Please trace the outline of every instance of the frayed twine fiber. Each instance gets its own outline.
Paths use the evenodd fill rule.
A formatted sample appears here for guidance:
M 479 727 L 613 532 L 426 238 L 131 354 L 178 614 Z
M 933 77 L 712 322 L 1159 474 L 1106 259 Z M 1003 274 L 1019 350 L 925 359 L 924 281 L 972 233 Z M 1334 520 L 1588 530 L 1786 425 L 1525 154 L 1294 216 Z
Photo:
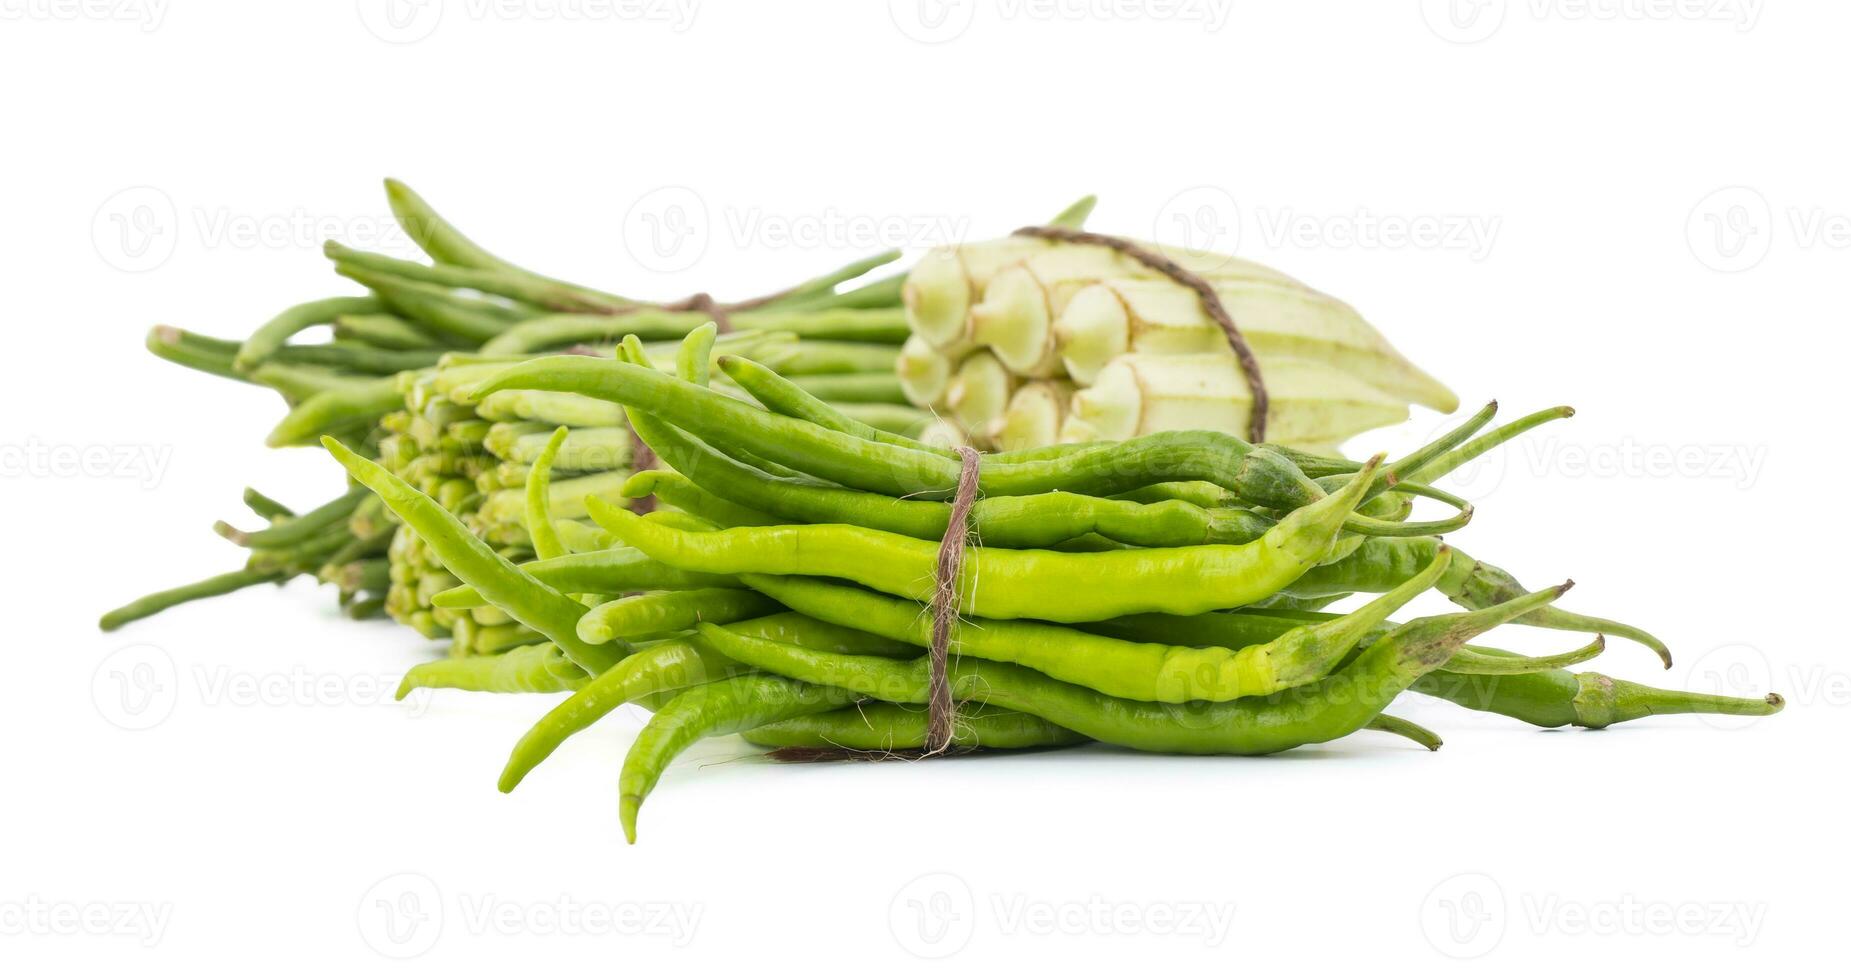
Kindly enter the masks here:
M 937 554 L 934 588 L 931 604 L 932 624 L 929 656 L 928 723 L 925 749 L 928 754 L 943 753 L 951 747 L 956 711 L 948 676 L 948 655 L 952 629 L 957 619 L 960 600 L 959 589 L 969 531 L 969 517 L 978 493 L 980 454 L 970 447 L 958 447 L 961 464 L 950 520 Z

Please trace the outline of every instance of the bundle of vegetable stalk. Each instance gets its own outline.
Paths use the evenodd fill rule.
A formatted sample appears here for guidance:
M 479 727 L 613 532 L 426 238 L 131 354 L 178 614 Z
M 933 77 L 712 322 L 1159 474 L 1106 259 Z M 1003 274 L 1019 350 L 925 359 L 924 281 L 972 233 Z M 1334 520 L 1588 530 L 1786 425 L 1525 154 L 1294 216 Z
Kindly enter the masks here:
M 200 371 L 274 389 L 290 408 L 267 439 L 271 446 L 307 446 L 330 434 L 372 454 L 517 559 L 532 555 L 517 513 L 524 469 L 554 423 L 579 428 L 563 451 L 560 508 L 580 510 L 588 493 L 613 501 L 629 467 L 632 441 L 619 408 L 574 397 L 514 392 L 481 405 L 450 397 L 458 382 L 538 352 L 612 344 L 626 334 L 669 343 L 716 319 L 732 330 L 718 348 L 750 353 L 788 372 L 808 390 L 870 424 L 915 433 L 931 421 L 929 413 L 907 406 L 892 367 L 907 330 L 898 301 L 899 276 L 843 287 L 899 257 L 887 252 L 771 295 L 723 304 L 703 294 L 682 301 L 648 303 L 547 277 L 510 264 L 473 243 L 401 182 L 387 181 L 389 203 L 402 228 L 432 259 L 427 265 L 329 243 L 324 250 L 338 274 L 370 291 L 367 296 L 330 298 L 291 306 L 242 341 L 221 340 L 162 325 L 149 333 L 148 348 L 160 357 Z M 103 616 L 106 630 L 188 601 L 311 574 L 339 587 L 342 607 L 358 618 L 385 612 L 433 637 L 447 635 L 461 620 L 431 608 L 424 598 L 451 584 L 414 534 L 397 532 L 378 502 L 355 490 L 300 514 L 262 493 L 247 489 L 244 500 L 268 526 L 249 532 L 220 521 L 218 533 L 250 551 L 242 569 L 146 596 Z M 304 330 L 332 327 L 331 343 L 297 343 Z M 459 637 L 459 651 L 478 644 Z
M 1410 362 L 1350 306 L 1263 265 L 1229 256 L 1146 244 L 1076 231 L 1057 220 L 1050 228 L 1026 228 L 1005 239 L 935 249 L 912 270 L 902 292 L 912 335 L 899 360 L 902 385 L 913 403 L 938 410 L 955 424 L 953 436 L 977 445 L 1008 450 L 1105 438 L 1118 440 L 1178 428 L 1265 433 L 1271 440 L 1330 454 L 1351 435 L 1406 420 L 1411 402 L 1449 413 L 1459 407 L 1454 393 Z
M 631 476 L 624 494 L 656 493 L 677 507 L 640 515 L 594 495 L 583 502 L 602 533 L 565 535 L 551 511 L 550 470 L 570 431 L 556 428 L 529 468 L 522 504 L 536 560 L 518 565 L 495 551 L 439 503 L 331 436 L 323 445 L 420 536 L 461 585 L 431 597 L 441 609 L 495 608 L 544 639 L 494 656 L 440 661 L 413 669 L 400 690 L 443 687 L 496 692 L 570 692 L 515 745 L 500 780 L 507 792 L 566 739 L 626 702 L 655 711 L 631 747 L 619 778 L 621 823 L 633 841 L 638 810 L 674 757 L 700 738 L 738 733 L 788 759 L 940 755 L 1097 742 L 1162 753 L 1268 754 L 1373 728 L 1438 748 L 1435 734 L 1386 712 L 1409 689 L 1538 725 L 1601 727 L 1650 715 L 1692 712 L 1769 715 L 1783 702 L 1666 691 L 1569 668 L 1602 653 L 1606 634 L 1626 636 L 1670 659 L 1659 641 L 1636 628 L 1559 609 L 1567 584 L 1535 591 L 1436 537 L 1466 524 L 1471 510 L 1433 483 L 1468 461 L 1568 411 L 1546 410 L 1485 432 L 1495 405 L 1401 460 L 1354 463 L 1199 430 L 992 455 L 937 446 L 873 428 L 834 409 L 760 363 L 734 355 L 710 358 L 714 329 L 703 326 L 685 339 L 671 376 L 634 337 L 606 355 L 551 356 L 500 367 L 463 396 L 481 400 L 516 391 L 564 394 L 617 404 L 663 467 Z M 1507 623 L 1596 634 L 1585 647 L 1533 658 L 1473 642 Z M 1432 589 L 1463 609 L 1397 623 L 1396 610 Z M 1416 497 L 1454 505 L 1454 513 L 1424 522 L 1409 519 Z M 1374 597 L 1342 616 L 1315 611 L 1332 597 L 1360 593 Z M 757 405 L 713 390 L 713 366 Z

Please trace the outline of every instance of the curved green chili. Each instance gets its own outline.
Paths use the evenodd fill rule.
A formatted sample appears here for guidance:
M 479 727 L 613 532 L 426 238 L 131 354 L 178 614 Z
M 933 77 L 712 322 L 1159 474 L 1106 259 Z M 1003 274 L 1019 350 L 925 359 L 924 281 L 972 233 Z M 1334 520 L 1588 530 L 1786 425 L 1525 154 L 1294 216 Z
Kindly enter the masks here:
M 900 496 L 948 497 L 957 483 L 959 463 L 938 454 L 864 440 L 799 420 L 781 417 L 646 368 L 600 359 L 554 355 L 512 365 L 477 386 L 470 396 L 478 398 L 508 389 L 567 392 L 624 404 L 683 429 L 735 457 L 742 450 L 849 487 Z M 1321 498 L 1324 492 L 1275 451 L 1260 450 L 1226 433 L 1167 432 L 1043 459 L 986 463 L 980 474 L 980 491 L 989 496 L 1015 496 L 1061 489 L 1106 496 L 1169 480 L 1205 479 L 1235 490 L 1254 502 L 1288 510 Z
M 1237 507 L 1207 510 L 1176 500 L 1148 504 L 1055 491 L 1025 496 L 979 498 L 970 512 L 970 526 L 978 540 L 1001 548 L 1049 547 L 1093 532 L 1124 543 L 1154 547 L 1249 542 L 1257 539 L 1275 524 L 1271 519 Z M 845 523 L 933 541 L 943 537 L 950 520 L 951 504 L 942 501 L 900 498 L 819 483 L 812 479 L 773 476 L 721 453 L 687 433 L 638 413 L 638 434 L 666 464 L 709 493 L 752 511 L 804 523 Z M 730 523 L 769 524 L 778 521 L 756 520 Z
M 1437 538 L 1372 538 L 1364 540 L 1350 556 L 1311 570 L 1281 590 L 1293 596 L 1310 597 L 1348 592 L 1381 592 L 1425 565 L 1442 545 Z M 1482 608 L 1504 602 L 1524 589 L 1508 572 L 1460 552 L 1437 588 L 1462 607 Z M 1656 652 L 1667 668 L 1671 663 L 1670 652 L 1663 642 L 1640 628 L 1611 620 L 1577 614 L 1551 607 L 1536 611 L 1520 620 L 1522 624 L 1552 629 L 1607 634 L 1630 639 Z
M 1649 716 L 1698 713 L 1755 716 L 1775 714 L 1785 706 L 1785 699 L 1773 692 L 1762 698 L 1744 698 L 1660 689 L 1591 672 L 1574 673 L 1561 670 L 1505 676 L 1469 676 L 1441 670 L 1417 680 L 1411 690 L 1444 699 L 1473 710 L 1496 713 L 1545 728 L 1576 726 L 1596 729 Z
M 1273 639 L 1236 648 L 1126 641 L 1035 621 L 964 618 L 953 632 L 951 653 L 1033 669 L 1050 677 L 1116 697 L 1159 703 L 1217 702 L 1270 693 L 1323 678 L 1396 609 L 1432 585 L 1445 568 L 1449 556 L 1443 551 L 1427 572 L 1349 615 L 1296 627 Z M 921 646 L 930 642 L 934 624 L 918 604 L 820 580 L 746 574 L 744 583 L 800 613 Z
M 858 699 L 850 692 L 763 674 L 743 674 L 685 689 L 655 713 L 632 744 L 619 777 L 620 817 L 627 841 L 634 843 L 639 809 L 667 767 L 680 752 L 702 738 L 745 731 L 792 718 L 842 707 Z
M 586 728 L 622 704 L 724 677 L 745 668 L 704 646 L 680 639 L 651 645 L 602 674 L 553 709 L 522 736 L 511 753 L 498 784 L 502 792 L 509 792 L 568 738 Z M 917 655 L 918 650 L 854 630 L 837 627 L 791 613 L 782 613 L 728 626 L 737 633 L 848 654 L 897 657 Z
M 1318 681 L 1269 695 L 1219 703 L 1159 704 L 1114 698 L 1013 665 L 961 659 L 949 665 L 954 697 L 1027 712 L 1097 740 L 1141 750 L 1193 754 L 1269 754 L 1301 745 L 1333 740 L 1365 726 L 1416 679 L 1443 665 L 1466 640 L 1550 601 L 1567 588 L 1563 585 L 1490 609 L 1416 619 L 1383 635 L 1341 671 Z M 698 633 L 724 655 L 762 670 L 887 701 L 918 704 L 926 702 L 929 670 L 926 659 L 900 661 L 820 653 L 792 645 L 741 636 L 722 627 L 702 625 Z
M 663 470 L 647 470 L 635 474 L 625 483 L 621 494 L 631 499 L 654 495 L 660 502 L 703 518 L 721 527 L 764 526 L 786 523 L 784 519 L 738 504 L 707 491 L 678 472 Z
M 586 643 L 601 644 L 616 639 L 645 639 L 690 628 L 700 622 L 727 623 L 769 615 L 782 608 L 774 599 L 751 590 L 715 588 L 635 595 L 611 600 L 590 609 L 578 622 L 578 634 Z
M 505 652 L 432 661 L 414 666 L 404 676 L 394 697 L 400 701 L 416 689 L 450 689 L 495 693 L 552 693 L 577 690 L 589 681 L 588 675 L 561 652 L 555 644 L 543 642 L 509 649 Z
M 1239 606 L 1271 595 L 1321 560 L 1369 483 L 1374 469 L 1364 469 L 1346 490 L 1292 513 L 1258 540 L 1244 544 L 1079 553 L 968 547 L 958 586 L 962 609 L 972 615 L 1003 619 L 1034 618 L 1060 622 L 1092 621 L 1135 612 L 1158 611 L 1186 614 Z M 698 534 L 673 531 L 595 499 L 587 501 L 593 518 L 622 541 L 670 565 L 692 571 L 721 574 L 754 572 L 847 578 L 888 594 L 921 600 L 930 597 L 939 546 L 928 541 L 845 525 L 814 525 L 727 529 Z M 1110 591 L 1090 587 L 1100 581 L 1116 583 Z
M 620 594 L 643 591 L 738 587 L 738 577 L 687 572 L 673 568 L 632 548 L 620 547 L 569 555 L 520 565 L 520 570 L 545 586 L 565 594 Z M 436 593 L 431 598 L 435 607 L 461 609 L 481 606 L 488 602 L 475 587 L 464 585 Z
M 531 466 L 524 490 L 524 524 L 531 540 L 536 557 L 542 560 L 561 557 L 568 551 L 561 542 L 550 513 L 549 501 L 551 485 L 551 473 L 555 459 L 570 431 L 567 426 L 559 426 L 554 431 Z

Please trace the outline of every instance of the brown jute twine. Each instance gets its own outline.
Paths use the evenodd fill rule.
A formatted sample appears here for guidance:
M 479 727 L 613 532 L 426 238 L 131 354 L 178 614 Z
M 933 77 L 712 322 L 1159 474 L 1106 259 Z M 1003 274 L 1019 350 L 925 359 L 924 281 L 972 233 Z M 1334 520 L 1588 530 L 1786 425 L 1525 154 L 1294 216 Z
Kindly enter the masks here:
M 1212 287 L 1204 280 L 1172 260 L 1128 239 L 1070 228 L 1047 226 L 1029 226 L 1014 231 L 1014 235 L 1064 242 L 1102 246 L 1120 253 L 1188 288 L 1198 296 L 1204 310 L 1224 333 L 1248 383 L 1252 397 L 1249 430 L 1250 440 L 1255 443 L 1264 442 L 1270 402 L 1257 358 Z
M 634 313 L 649 309 L 656 309 L 673 312 L 700 312 L 708 316 L 715 323 L 718 334 L 727 334 L 734 330 L 728 314 L 758 309 L 790 295 L 795 291 L 795 287 L 748 299 L 727 303 L 720 303 L 708 292 L 697 292 L 681 300 L 659 304 L 639 304 L 609 311 L 618 315 Z
M 951 634 L 957 619 L 960 601 L 959 584 L 965 559 L 970 513 L 978 494 L 980 454 L 970 447 L 958 447 L 961 465 L 949 523 L 937 554 L 934 588 L 931 603 L 932 624 L 929 651 L 928 726 L 924 752 L 929 755 L 942 753 L 950 749 L 955 723 L 955 707 L 948 675 L 948 659 Z

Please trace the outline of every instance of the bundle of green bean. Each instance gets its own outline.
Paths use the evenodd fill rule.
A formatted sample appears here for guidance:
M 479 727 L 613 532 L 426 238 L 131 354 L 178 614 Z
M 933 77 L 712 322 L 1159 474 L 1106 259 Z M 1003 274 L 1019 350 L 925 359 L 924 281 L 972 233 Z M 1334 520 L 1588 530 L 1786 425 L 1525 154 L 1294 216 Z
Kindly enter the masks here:
M 722 374 L 760 403 L 752 406 L 709 386 L 711 326 L 690 332 L 671 377 L 630 337 L 610 357 L 546 357 L 501 367 L 461 397 L 544 391 L 618 404 L 665 467 L 631 476 L 627 493 L 653 492 L 680 510 L 639 515 L 595 496 L 583 505 L 603 533 L 566 535 L 551 509 L 550 472 L 571 432 L 555 428 L 528 469 L 523 511 L 536 559 L 519 565 L 494 550 L 432 498 L 331 436 L 322 441 L 351 474 L 412 528 L 461 585 L 430 597 L 437 609 L 497 609 L 538 638 L 495 656 L 425 663 L 408 674 L 400 691 L 442 687 L 501 692 L 572 692 L 515 745 L 500 782 L 507 792 L 566 739 L 626 702 L 654 709 L 619 774 L 620 818 L 632 841 L 639 808 L 675 756 L 698 739 L 737 732 L 787 759 L 1029 748 L 1095 741 L 1158 753 L 1266 754 L 1374 728 L 1438 748 L 1438 736 L 1384 711 L 1407 689 L 1544 726 L 1600 727 L 1657 713 L 1772 714 L 1782 702 L 1665 691 L 1568 668 L 1602 652 L 1605 636 L 1558 656 L 1526 657 L 1470 641 L 1507 622 L 1630 637 L 1669 657 L 1649 633 L 1554 606 L 1568 585 L 1535 591 L 1433 536 L 1467 522 L 1470 508 L 1431 522 L 1408 521 L 1413 497 L 1460 503 L 1429 482 L 1534 427 L 1571 413 L 1551 409 L 1485 432 L 1495 405 L 1402 460 L 1359 463 L 1248 444 L 1226 433 L 1186 432 L 983 457 L 977 460 L 856 422 L 762 365 L 733 355 L 717 359 Z M 1395 611 L 1431 588 L 1464 610 L 1394 623 Z M 959 618 L 944 649 L 927 605 L 950 602 Z M 1342 616 L 1315 611 L 1334 595 L 1378 594 Z M 974 502 L 956 489 L 964 477 L 982 492 Z M 943 689 L 959 705 L 926 707 Z M 970 541 L 948 530 L 967 519 Z M 948 722 L 948 741 L 927 741 Z
M 425 265 L 329 243 L 324 250 L 337 272 L 370 294 L 313 301 L 285 309 L 242 342 L 207 337 L 167 326 L 154 327 L 146 341 L 153 354 L 195 370 L 274 389 L 289 409 L 267 438 L 271 446 L 304 446 L 326 435 L 380 453 L 381 461 L 470 521 L 487 539 L 512 550 L 526 545 L 517 519 L 519 486 L 539 429 L 559 422 L 582 428 L 565 450 L 560 506 L 574 508 L 590 492 L 615 500 L 631 454 L 621 409 L 582 398 L 513 392 L 478 406 L 449 397 L 457 379 L 539 353 L 611 343 L 628 334 L 669 342 L 718 317 L 735 331 L 721 345 L 777 364 L 807 390 L 865 422 L 896 432 L 919 432 L 930 414 L 907 405 L 893 368 L 906 331 L 897 275 L 849 289 L 844 285 L 896 260 L 897 251 L 870 257 L 770 296 L 724 305 L 702 297 L 674 303 L 647 303 L 529 272 L 477 246 L 401 182 L 386 181 L 387 198 L 402 228 L 433 261 Z M 144 597 L 103 616 L 107 630 L 182 602 L 315 572 L 342 587 L 343 606 L 358 616 L 387 611 L 431 636 L 450 632 L 419 597 L 442 584 L 441 571 L 411 534 L 392 540 L 373 509 L 356 512 L 344 497 L 308 512 L 319 520 L 345 507 L 352 526 L 333 519 L 314 524 L 316 552 L 274 554 L 265 541 L 303 536 L 310 527 L 277 507 L 259 515 L 294 528 L 227 535 L 256 549 L 242 570 Z M 330 326 L 331 343 L 293 343 L 304 331 Z M 590 453 L 609 456 L 593 466 Z

